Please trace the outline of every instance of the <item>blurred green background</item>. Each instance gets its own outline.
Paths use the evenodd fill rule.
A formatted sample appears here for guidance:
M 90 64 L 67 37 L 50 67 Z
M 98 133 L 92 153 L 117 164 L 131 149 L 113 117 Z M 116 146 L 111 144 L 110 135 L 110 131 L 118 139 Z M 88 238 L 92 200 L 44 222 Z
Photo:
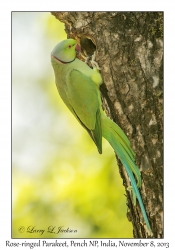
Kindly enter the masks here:
M 80 125 L 62 102 L 58 94 L 54 80 L 54 76 L 50 61 L 50 52 L 59 41 L 67 38 L 64 29 L 64 25 L 48 12 L 12 12 L 12 19 L 12 238 L 132 238 L 132 226 L 126 217 L 127 210 L 126 205 L 125 191 L 120 177 L 113 150 L 107 142 L 103 139 L 103 154 L 99 155 L 96 147 L 87 133 Z M 73 232 L 56 232 L 60 226 L 62 231 L 68 228 Z M 55 233 L 47 232 L 49 226 L 53 228 Z M 36 230 L 45 230 L 44 234 Z

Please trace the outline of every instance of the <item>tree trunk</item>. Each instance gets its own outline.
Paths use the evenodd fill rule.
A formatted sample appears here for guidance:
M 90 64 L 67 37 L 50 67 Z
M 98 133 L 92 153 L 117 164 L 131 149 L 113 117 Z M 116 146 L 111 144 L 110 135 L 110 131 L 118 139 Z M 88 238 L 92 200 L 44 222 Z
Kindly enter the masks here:
M 115 121 L 124 131 L 127 135 L 136 154 L 136 162 L 140 169 L 143 182 L 142 183 L 141 194 L 152 229 L 154 238 L 163 238 L 163 58 L 163 12 L 51 12 L 55 17 L 65 24 L 65 28 L 69 38 L 75 38 L 81 45 L 84 56 L 92 55 L 96 49 L 96 59 L 101 69 L 101 74 L 104 82 L 101 87 L 103 106 L 109 117 Z M 135 238 L 145 238 L 149 236 L 143 224 L 143 219 L 139 205 L 133 206 L 131 194 L 126 189 L 127 198 L 127 204 L 129 208 L 128 219 L 132 221 L 133 225 L 133 233 Z M 119 162 L 120 172 L 125 188 L 129 186 L 129 180 L 124 169 Z

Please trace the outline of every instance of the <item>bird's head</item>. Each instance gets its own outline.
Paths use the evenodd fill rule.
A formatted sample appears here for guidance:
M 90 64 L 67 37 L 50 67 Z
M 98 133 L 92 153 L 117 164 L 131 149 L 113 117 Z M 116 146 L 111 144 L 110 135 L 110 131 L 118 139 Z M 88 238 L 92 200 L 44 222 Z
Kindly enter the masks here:
M 76 53 L 81 51 L 81 49 L 79 45 L 78 45 L 74 39 L 67 39 L 58 43 L 54 48 L 51 53 L 51 57 L 55 60 L 61 63 L 68 63 L 74 61 L 74 60 L 76 57 Z

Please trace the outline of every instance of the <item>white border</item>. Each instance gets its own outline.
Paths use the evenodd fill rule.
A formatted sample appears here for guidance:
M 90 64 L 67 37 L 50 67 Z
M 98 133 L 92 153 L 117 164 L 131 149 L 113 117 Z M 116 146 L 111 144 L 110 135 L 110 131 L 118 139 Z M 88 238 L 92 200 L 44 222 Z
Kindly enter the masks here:
M 164 77 L 165 83 L 164 88 L 165 114 L 164 118 L 165 140 L 164 156 L 165 174 L 164 182 L 165 194 L 164 202 L 165 208 L 165 231 L 164 242 L 169 241 L 170 243 L 170 249 L 175 249 L 174 233 L 175 223 L 174 201 L 175 199 L 174 189 L 175 167 L 174 159 L 175 149 L 174 135 L 175 125 L 174 105 L 175 95 L 175 82 L 174 77 L 175 59 L 174 23 L 175 25 L 174 5 L 173 1 L 160 1 L 156 0 L 138 1 L 106 1 L 102 2 L 94 1 L 90 2 L 78 1 L 67 1 L 60 3 L 62 1 L 35 1 L 31 0 L 27 2 L 12 0 L 1 4 L 0 27 L 0 35 L 1 33 L 0 46 L 1 50 L 0 57 L 0 112 L 1 117 L 0 126 L 0 167 L 1 171 L 0 178 L 0 219 L 1 223 L 0 230 L 0 249 L 5 249 L 5 240 L 11 240 L 11 172 L 11 83 L 11 11 L 42 11 L 55 10 L 64 11 L 68 9 L 72 11 L 82 10 L 89 11 L 157 11 L 164 11 L 165 24 L 164 43 L 165 41 L 164 50 L 165 56 Z

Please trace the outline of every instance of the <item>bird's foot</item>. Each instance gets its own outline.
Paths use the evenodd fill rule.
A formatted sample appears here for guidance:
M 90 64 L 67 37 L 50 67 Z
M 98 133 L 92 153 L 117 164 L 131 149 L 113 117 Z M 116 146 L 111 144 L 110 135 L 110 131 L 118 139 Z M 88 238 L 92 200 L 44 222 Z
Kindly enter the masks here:
M 91 57 L 90 56 L 86 56 L 82 53 L 81 52 L 81 57 L 86 64 L 88 64 L 90 60 Z
M 95 60 L 96 54 L 96 52 L 94 52 L 93 56 L 92 54 L 91 64 L 94 70 L 94 68 L 95 68 L 99 70 L 101 70 L 101 69 L 98 64 Z
M 90 56 L 86 56 L 88 57 L 85 57 L 85 62 L 87 65 L 90 60 Z

